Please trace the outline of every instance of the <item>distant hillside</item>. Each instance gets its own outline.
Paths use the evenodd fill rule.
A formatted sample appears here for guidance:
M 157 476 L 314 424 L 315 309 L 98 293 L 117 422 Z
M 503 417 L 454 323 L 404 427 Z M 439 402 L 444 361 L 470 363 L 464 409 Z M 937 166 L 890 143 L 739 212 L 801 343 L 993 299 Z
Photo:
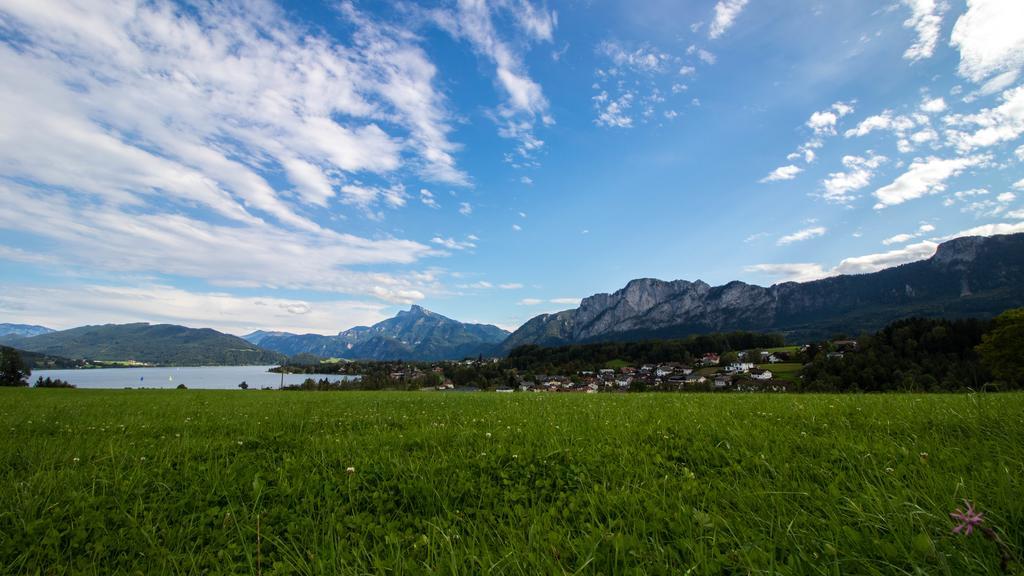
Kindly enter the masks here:
M 60 357 L 47 355 L 39 353 L 11 348 L 19 355 L 26 366 L 33 370 L 60 369 L 76 368 L 82 364 L 81 362 Z M 6 346 L 0 346 L 0 348 L 10 348 Z
M 986 237 L 962 237 L 940 244 L 934 257 L 869 274 L 838 276 L 805 283 L 787 282 L 767 288 L 736 281 L 715 288 L 701 281 L 637 279 L 613 294 L 598 294 L 583 300 L 579 308 L 533 318 L 513 333 L 502 345 L 505 352 L 524 344 L 553 346 L 573 343 L 682 337 L 693 334 L 746 330 L 783 333 L 789 341 L 806 341 L 841 333 L 853 334 L 876 331 L 892 321 L 913 316 L 930 317 L 992 317 L 1009 308 L 1024 306 L 1024 234 Z
M 371 360 L 437 360 L 458 359 L 491 353 L 508 336 L 508 332 L 492 325 L 461 323 L 413 304 L 409 311 L 401 311 L 394 317 L 369 327 L 359 326 L 344 331 L 335 336 L 309 335 L 265 336 L 260 342 L 262 347 L 290 355 L 311 354 L 325 358 L 333 357 L 337 358 Z
M 4 342 L 15 339 L 25 337 L 29 337 L 54 332 L 54 330 L 43 326 L 22 324 L 0 323 L 0 342 Z
M 181 326 L 163 324 L 133 323 L 135 324 L 87 326 L 25 338 L 14 339 L 7 344 L 17 349 L 73 359 L 116 361 L 132 360 L 149 363 L 180 366 L 277 364 L 286 360 L 285 355 L 260 348 L 238 337 L 221 333 L 211 329 L 193 329 Z
M 276 337 L 295 336 L 295 334 L 279 331 L 268 331 L 258 330 L 241 336 L 241 338 L 252 344 L 259 346 L 264 339 L 268 337 Z

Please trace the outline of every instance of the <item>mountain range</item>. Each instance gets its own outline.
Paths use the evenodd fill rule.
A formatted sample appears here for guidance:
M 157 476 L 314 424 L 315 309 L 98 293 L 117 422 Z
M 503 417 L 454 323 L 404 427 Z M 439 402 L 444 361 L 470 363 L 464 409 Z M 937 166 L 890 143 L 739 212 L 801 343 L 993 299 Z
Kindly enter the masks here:
M 492 325 L 462 323 L 413 304 L 409 311 L 401 311 L 394 317 L 370 326 L 357 326 L 333 336 L 310 334 L 299 335 L 283 333 L 254 332 L 243 337 L 252 342 L 257 342 L 261 347 L 290 355 L 307 354 L 328 358 L 391 360 L 452 360 L 492 353 L 509 336 L 509 332 Z
M 309 354 L 325 358 L 384 360 L 441 360 L 500 355 L 526 343 L 547 346 L 603 341 L 682 337 L 694 334 L 731 331 L 779 332 L 791 342 L 802 342 L 836 335 L 874 331 L 895 320 L 912 316 L 937 317 L 992 317 L 1009 308 L 1024 306 L 1024 234 L 983 237 L 962 237 L 942 243 L 931 258 L 867 274 L 835 276 L 808 282 L 784 282 L 767 288 L 736 281 L 715 287 L 701 281 L 636 279 L 614 293 L 597 294 L 584 299 L 578 308 L 536 316 L 511 333 L 492 325 L 462 323 L 416 305 L 372 326 L 357 326 L 330 336 L 257 330 L 241 338 L 210 330 L 170 325 L 137 324 L 90 326 L 55 332 L 40 326 L 0 324 L 0 343 L 24 350 L 65 358 L 99 360 L 128 360 L 164 364 L 191 365 L 276 363 L 296 354 Z
M 555 345 L 606 340 L 632 340 L 675 337 L 704 333 L 740 330 L 781 332 L 793 343 L 842 333 L 851 334 L 877 330 L 894 320 L 911 316 L 940 317 L 991 317 L 1008 308 L 1024 306 L 1024 234 L 985 237 L 962 237 L 942 243 L 931 258 L 867 274 L 836 276 L 803 283 L 787 282 L 766 288 L 737 281 L 714 287 L 701 281 L 637 279 L 612 294 L 598 294 L 584 299 L 578 308 L 534 317 L 514 332 L 501 346 L 505 352 L 524 344 Z
M 20 324 L 0 323 L 0 342 L 4 342 L 18 338 L 29 337 L 54 332 L 54 330 L 43 326 L 35 325 Z
M 15 349 L 69 359 L 82 359 L 106 361 L 133 361 L 164 365 L 192 366 L 215 365 L 262 365 L 277 364 L 287 360 L 285 355 L 260 348 L 240 338 L 210 329 L 196 329 L 166 324 L 132 323 L 134 324 L 86 326 L 27 337 L 8 340 L 5 344 Z

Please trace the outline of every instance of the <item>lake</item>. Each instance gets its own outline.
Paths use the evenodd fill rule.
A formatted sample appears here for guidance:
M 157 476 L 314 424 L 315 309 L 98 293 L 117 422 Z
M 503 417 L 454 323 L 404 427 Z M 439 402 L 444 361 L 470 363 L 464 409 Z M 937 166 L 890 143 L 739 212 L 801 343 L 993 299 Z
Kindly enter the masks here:
M 43 370 L 33 370 L 30 379 L 30 384 L 34 384 L 38 377 L 64 380 L 80 388 L 174 388 L 183 383 L 190 389 L 238 389 L 238 384 L 245 381 L 251 390 L 266 387 L 277 388 L 281 382 L 281 374 L 267 372 L 272 366 L 219 366 L 215 367 L 164 367 Z M 285 374 L 284 384 L 300 384 L 307 378 L 327 378 L 332 381 L 358 378 L 354 376 L 311 374 Z

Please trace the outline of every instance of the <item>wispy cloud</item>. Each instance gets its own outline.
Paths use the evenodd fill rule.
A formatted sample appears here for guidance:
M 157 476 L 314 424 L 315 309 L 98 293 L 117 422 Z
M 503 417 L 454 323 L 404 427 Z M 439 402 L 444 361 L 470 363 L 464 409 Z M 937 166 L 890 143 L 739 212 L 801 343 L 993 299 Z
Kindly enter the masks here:
M 735 20 L 748 3 L 748 0 L 721 0 L 714 6 L 714 17 L 709 28 L 709 38 L 715 39 L 721 36 L 734 24 Z
M 982 155 L 949 159 L 930 157 L 912 162 L 905 173 L 898 177 L 890 184 L 875 191 L 874 195 L 878 201 L 875 205 L 875 209 L 882 209 L 900 204 L 930 194 L 938 193 L 945 190 L 947 180 L 958 175 L 968 168 L 980 165 L 988 161 L 989 157 Z
M 913 29 L 917 35 L 917 41 L 905 51 L 904 58 L 914 61 L 932 57 L 939 39 L 943 13 L 949 8 L 944 0 L 903 0 L 903 3 L 911 9 L 911 15 L 904 23 L 904 27 Z
M 817 226 L 803 229 L 798 231 L 781 237 L 777 240 L 776 244 L 780 246 L 788 245 L 793 243 L 800 242 L 823 236 L 827 231 L 827 227 Z
M 1014 0 L 968 0 L 966 12 L 960 16 L 952 30 L 950 44 L 960 50 L 959 74 L 978 84 L 995 75 L 1019 72 L 1024 66 L 1024 28 L 1014 24 L 1024 20 L 1024 3 Z
M 312 301 L 263 296 L 239 296 L 221 292 L 196 292 L 159 284 L 129 285 L 82 285 L 71 288 L 60 288 L 25 285 L 6 285 L 0 300 L 0 314 L 9 321 L 39 323 L 58 329 L 62 329 L 89 324 L 141 322 L 170 323 L 199 328 L 210 328 L 239 335 L 258 329 L 308 333 L 335 334 L 341 329 L 356 325 L 370 325 L 386 318 L 387 305 L 376 302 L 345 300 Z
M 902 248 L 886 252 L 846 258 L 833 268 L 826 268 L 816 263 L 796 263 L 758 264 L 746 267 L 745 272 L 763 274 L 782 282 L 790 281 L 805 282 L 842 274 L 859 274 L 875 272 L 887 268 L 931 257 L 936 252 L 937 244 L 928 240 L 919 243 L 906 246 Z
M 780 166 L 759 181 L 762 183 L 790 180 L 794 179 L 797 175 L 803 171 L 803 168 L 790 164 L 792 165 Z

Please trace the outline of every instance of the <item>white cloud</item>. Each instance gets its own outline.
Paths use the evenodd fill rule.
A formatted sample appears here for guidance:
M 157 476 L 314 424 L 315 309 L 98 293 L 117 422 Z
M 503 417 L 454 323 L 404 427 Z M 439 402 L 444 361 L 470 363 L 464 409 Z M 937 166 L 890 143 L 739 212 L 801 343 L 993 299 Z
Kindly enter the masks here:
M 747 4 L 749 0 L 721 0 L 714 6 L 714 18 L 709 28 L 709 38 L 714 39 L 718 38 L 724 34 L 734 23 L 734 21 Z
M 348 3 L 340 7 L 351 42 L 342 43 L 322 30 L 296 24 L 271 3 L 197 3 L 186 9 L 168 3 L 56 2 L 3 3 L 0 16 L 0 166 L 4 199 L 13 214 L 0 215 L 0 227 L 42 238 L 66 265 L 139 273 L 174 274 L 226 285 L 289 287 L 372 295 L 396 302 L 420 299 L 427 288 L 414 271 L 400 275 L 354 271 L 350 267 L 379 264 L 409 264 L 438 252 L 418 242 L 389 238 L 374 240 L 337 232 L 324 223 L 344 219 L 336 203 L 354 205 L 368 217 L 380 218 L 378 207 L 401 207 L 408 199 L 400 180 L 413 172 L 426 179 L 464 185 L 469 178 L 455 166 L 448 105 L 434 65 L 409 32 L 366 19 Z M 24 219 L 44 213 L 48 226 L 28 228 Z
M 1024 220 L 1024 209 L 1014 210 L 1016 211 L 1007 212 L 1005 215 L 1006 218 L 1013 219 Z
M 883 245 L 901 244 L 906 243 L 925 234 L 935 231 L 935 226 L 928 223 L 922 223 L 915 233 L 904 233 L 895 235 L 882 241 Z
M 499 136 L 521 141 L 516 150 L 521 157 L 530 158 L 533 150 L 543 142 L 534 137 L 534 126 L 538 119 L 544 124 L 554 123 L 549 112 L 549 104 L 540 85 L 529 76 L 518 43 L 507 42 L 499 34 L 494 24 L 492 8 L 510 13 L 520 26 L 534 40 L 551 41 L 558 15 L 545 9 L 537 9 L 527 0 L 490 3 L 483 0 L 466 0 L 459 2 L 453 13 L 439 9 L 433 13 L 435 22 L 455 38 L 466 40 L 477 53 L 489 59 L 496 66 L 495 78 L 508 99 L 498 110 Z
M 559 298 L 553 298 L 548 301 L 553 304 L 573 306 L 579 306 L 582 300 L 581 298 L 567 297 L 563 297 Z
M 806 125 L 814 130 L 815 134 L 834 134 L 838 117 L 833 111 L 819 111 L 813 113 Z
M 862 121 L 854 128 L 847 130 L 844 134 L 845 138 L 855 137 L 862 137 L 876 130 L 892 131 L 897 134 L 901 135 L 915 126 L 915 122 L 912 118 L 905 116 L 894 116 L 891 110 L 886 110 L 878 115 L 871 116 Z
M 997 202 L 1008 203 L 1013 201 L 1016 199 L 1016 195 L 1011 192 L 1006 192 L 999 194 L 996 198 Z
M 0 293 L 0 315 L 12 322 L 41 323 L 54 328 L 63 329 L 90 324 L 142 322 L 179 324 L 195 328 L 211 328 L 228 333 L 242 335 L 257 329 L 276 330 L 304 333 L 336 334 L 339 330 L 358 325 L 370 325 L 386 318 L 387 304 L 354 300 L 309 301 L 261 296 L 239 296 L 218 292 L 194 292 L 159 284 L 146 284 L 127 286 L 80 285 L 72 289 L 19 285 L 5 285 Z
M 925 129 L 914 133 L 910 136 L 910 140 L 913 144 L 918 145 L 924 144 L 930 142 L 934 142 L 938 141 L 939 137 L 938 133 L 933 128 L 927 128 Z
M 558 21 L 557 14 L 554 10 L 549 12 L 546 8 L 537 8 L 528 0 L 520 0 L 510 8 L 520 27 L 534 39 L 549 42 L 553 40 L 553 34 Z
M 972 133 L 951 129 L 946 131 L 947 141 L 961 151 L 965 152 L 978 148 L 991 146 L 1004 142 L 1015 140 L 1024 134 L 1024 85 L 1004 92 L 1001 96 L 1003 103 L 994 108 L 983 109 L 975 114 L 967 115 L 950 115 L 943 119 L 948 126 L 977 127 L 977 130 Z
M 882 253 L 872 254 L 844 259 L 832 270 L 836 274 L 860 274 L 869 273 L 911 262 L 926 259 L 934 255 L 937 247 L 936 243 L 928 241 L 923 241 L 919 243 L 908 245 L 903 248 Z
M 749 273 L 762 273 L 774 279 L 779 282 L 803 282 L 816 280 L 830 275 L 830 273 L 822 268 L 820 264 L 806 263 L 781 263 L 779 264 L 759 264 L 747 266 L 743 270 Z
M 656 73 L 664 71 L 668 63 L 672 60 L 669 55 L 650 46 L 644 46 L 634 49 L 628 49 L 619 43 L 611 41 L 605 41 L 598 45 L 598 52 L 608 57 L 615 68 L 626 68 L 635 72 L 650 73 Z M 617 69 L 612 73 L 618 73 Z
M 819 264 L 808 263 L 759 264 L 745 267 L 745 271 L 766 274 L 780 281 L 792 281 L 803 282 L 843 274 L 865 274 L 911 262 L 930 258 L 935 252 L 938 244 L 928 241 L 908 245 L 902 248 L 882 253 L 871 254 L 843 259 L 837 266 L 827 269 Z
M 988 156 L 979 155 L 952 159 L 942 159 L 934 157 L 916 160 L 910 165 L 909 169 L 890 184 L 875 191 L 874 196 L 879 200 L 873 208 L 880 209 L 897 205 L 930 194 L 938 193 L 945 190 L 945 181 L 958 175 L 968 168 L 980 165 L 988 161 Z
M 360 184 L 348 184 L 341 187 L 342 197 L 342 202 L 348 204 L 368 209 L 381 201 L 394 209 L 405 205 L 407 196 L 403 185 L 394 185 L 386 188 L 373 186 L 368 186 Z
M 437 244 L 449 249 L 458 250 L 465 250 L 475 248 L 476 244 L 471 240 L 467 239 L 466 241 L 458 241 L 450 237 L 446 238 L 440 237 L 434 237 L 431 241 L 432 243 Z
M 849 171 L 831 173 L 822 183 L 824 190 L 822 197 L 829 202 L 844 204 L 848 204 L 856 198 L 852 193 L 869 185 L 875 171 L 879 166 L 887 161 L 887 157 L 880 155 L 872 155 L 869 150 L 869 155 L 865 157 L 848 155 L 843 157 L 842 163 Z
M 835 102 L 829 110 L 818 111 L 814 112 L 806 123 L 806 125 L 813 130 L 816 135 L 834 135 L 836 126 L 839 119 L 853 112 L 854 108 L 853 103 L 839 102 Z
M 329 199 L 334 196 L 334 191 L 330 180 L 325 174 L 322 168 L 306 161 L 295 158 L 282 158 L 281 162 L 290 180 L 295 183 L 303 199 L 310 204 L 326 207 Z
M 978 84 L 993 75 L 1021 69 L 1024 65 L 1024 28 L 1020 24 L 1024 19 L 1024 4 L 1018 0 L 968 0 L 967 9 L 954 25 L 951 37 L 951 45 L 959 49 L 961 57 L 959 68 L 959 74 Z
M 903 0 L 903 3 L 911 9 L 912 15 L 904 23 L 904 27 L 914 29 L 917 34 L 917 41 L 905 51 L 904 58 L 913 61 L 929 58 L 933 55 L 941 30 L 942 16 L 948 7 L 943 0 Z
M 458 210 L 460 214 L 467 216 L 473 214 L 473 208 L 469 202 L 460 202 L 459 210 Z
M 606 40 L 598 44 L 595 51 L 605 64 L 595 69 L 595 81 L 590 87 L 595 91 L 591 99 L 596 112 L 595 123 L 599 126 L 623 128 L 659 121 L 659 117 L 671 120 L 679 115 L 672 107 L 680 104 L 672 101 L 673 97 L 687 90 L 689 86 L 678 81 L 678 75 L 685 76 L 695 74 L 695 67 L 682 64 L 683 59 L 679 56 L 668 53 L 648 43 L 630 44 L 614 40 Z M 696 54 L 698 58 L 713 60 L 713 56 L 691 45 L 686 54 Z
M 533 179 L 528 176 L 523 176 L 520 178 L 520 182 L 525 185 L 531 185 L 534 183 Z
M 1024 179 L 1021 179 L 1016 182 L 1011 186 L 1016 189 L 1024 190 Z
M 0 211 L 0 229 L 13 230 L 52 246 L 64 269 L 71 270 L 78 266 L 88 271 L 165 274 L 201 279 L 217 285 L 315 290 L 379 296 L 385 300 L 402 303 L 423 298 L 424 292 L 436 290 L 435 281 L 429 274 L 409 273 L 402 275 L 356 271 L 352 267 L 379 264 L 411 264 L 436 251 L 418 242 L 395 239 L 369 240 L 352 235 L 326 231 L 294 232 L 264 222 L 242 226 L 202 221 L 186 215 L 144 210 L 131 212 L 53 190 L 43 192 L 0 181 L 0 197 L 4 198 L 5 210 Z
M 623 93 L 616 99 L 609 99 L 607 92 L 602 92 L 593 98 L 599 113 L 594 122 L 599 126 L 625 128 L 629 128 L 633 126 L 633 118 L 629 115 L 629 111 L 632 106 L 635 96 L 633 92 L 628 91 Z
M 819 226 L 803 229 L 779 238 L 776 244 L 780 246 L 788 245 L 796 242 L 800 242 L 822 236 L 827 232 L 827 228 Z
M 514 290 L 521 289 L 525 286 L 521 283 L 505 283 L 499 285 L 499 288 L 506 290 Z
M 582 299 L 580 298 L 554 298 L 545 300 L 536 298 L 524 298 L 518 301 L 517 305 L 524 306 L 535 306 L 543 304 L 553 304 L 563 306 L 579 306 Z
M 687 55 L 695 55 L 703 62 L 708 65 L 712 65 L 716 63 L 716 58 L 714 54 L 706 50 L 695 45 L 690 45 L 686 50 Z
M 516 224 L 512 224 L 512 226 L 511 227 L 513 231 L 518 232 L 522 230 L 522 228 L 520 225 Z
M 961 231 L 947 238 L 967 236 L 987 236 L 1024 233 L 1024 221 L 1015 223 L 996 223 L 983 225 Z
M 911 234 L 904 233 L 902 234 L 898 234 L 888 238 L 882 241 L 883 245 L 901 244 L 906 243 L 915 238 L 915 235 Z
M 920 108 L 923 112 L 930 113 L 937 113 L 945 111 L 948 108 L 945 101 L 941 96 L 933 99 L 926 98 L 921 104 Z
M 840 101 L 833 104 L 832 108 L 837 114 L 841 118 L 854 112 L 855 108 L 852 102 L 842 102 Z
M 431 208 L 436 209 L 441 207 L 436 200 L 434 195 L 430 191 L 426 189 L 420 189 L 420 199 L 423 204 Z
M 801 167 L 794 165 L 780 166 L 774 170 L 767 176 L 761 179 L 759 182 L 763 183 L 788 180 L 794 179 L 799 173 L 803 171 Z

